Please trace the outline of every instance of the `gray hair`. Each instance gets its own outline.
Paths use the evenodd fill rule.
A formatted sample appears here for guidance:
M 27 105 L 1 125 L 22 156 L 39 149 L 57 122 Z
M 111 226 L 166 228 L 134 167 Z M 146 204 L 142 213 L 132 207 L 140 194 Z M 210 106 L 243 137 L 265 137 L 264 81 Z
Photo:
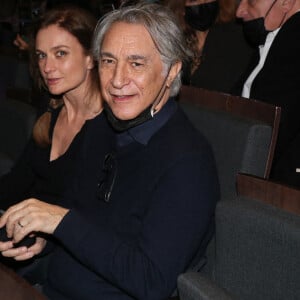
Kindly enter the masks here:
M 106 33 L 115 22 L 123 22 L 131 24 L 136 24 L 143 25 L 149 33 L 156 47 L 160 53 L 165 72 L 167 72 L 174 63 L 181 62 L 183 63 L 189 60 L 191 56 L 190 52 L 186 46 L 183 34 L 177 23 L 176 18 L 172 12 L 168 8 L 158 4 L 142 3 L 132 6 L 126 6 L 110 12 L 100 19 L 94 32 L 93 45 L 93 53 L 95 60 L 99 60 L 101 46 Z M 170 89 L 170 96 L 175 96 L 178 92 L 181 86 L 181 71 L 174 80 Z

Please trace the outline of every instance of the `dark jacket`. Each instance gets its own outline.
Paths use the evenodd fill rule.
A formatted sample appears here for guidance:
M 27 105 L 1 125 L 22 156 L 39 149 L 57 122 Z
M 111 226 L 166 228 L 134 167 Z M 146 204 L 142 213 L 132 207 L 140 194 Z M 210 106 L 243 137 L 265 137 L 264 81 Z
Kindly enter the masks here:
M 230 92 L 246 69 L 248 65 L 254 50 L 245 40 L 241 24 L 234 22 L 228 22 L 230 23 L 215 24 L 209 31 L 205 42 L 200 65 L 198 68 L 190 78 L 185 74 L 189 71 L 185 70 L 183 81 L 184 84 L 221 92 Z
M 300 123 L 299 119 L 300 105 L 300 61 L 299 57 L 300 49 L 300 33 L 299 29 L 300 23 L 300 11 L 290 18 L 286 22 L 279 31 L 272 44 L 263 67 L 254 80 L 251 89 L 250 98 L 259 100 L 280 106 L 282 110 L 278 141 L 276 148 L 273 166 L 271 174 L 271 178 L 293 185 L 300 186 L 300 176 L 294 170 L 300 166 Z M 243 77 L 243 83 L 257 64 L 259 58 L 256 53 L 249 71 Z

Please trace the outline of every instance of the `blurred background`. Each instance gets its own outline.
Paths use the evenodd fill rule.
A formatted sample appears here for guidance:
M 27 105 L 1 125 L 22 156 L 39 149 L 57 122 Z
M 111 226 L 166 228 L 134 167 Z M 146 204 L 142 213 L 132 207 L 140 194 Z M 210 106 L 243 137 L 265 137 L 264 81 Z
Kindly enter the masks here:
M 26 49 L 26 45 L 30 31 L 36 22 L 46 10 L 62 3 L 73 3 L 91 11 L 98 19 L 107 12 L 120 5 L 120 0 L 75 0 L 71 1 L 45 0 L 1 0 L 0 19 L 0 101 L 7 99 L 12 99 L 19 100 L 38 107 L 40 104 L 40 96 L 33 86 L 31 80 L 28 68 L 28 57 Z

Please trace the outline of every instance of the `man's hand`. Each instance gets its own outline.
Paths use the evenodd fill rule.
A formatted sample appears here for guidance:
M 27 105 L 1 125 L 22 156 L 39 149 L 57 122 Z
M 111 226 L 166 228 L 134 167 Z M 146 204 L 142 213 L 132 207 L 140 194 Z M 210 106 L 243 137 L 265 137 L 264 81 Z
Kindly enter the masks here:
M 69 210 L 62 207 L 46 203 L 34 198 L 30 198 L 19 203 L 11 207 L 4 213 L 0 219 L 0 228 L 6 225 L 7 235 L 13 238 L 13 242 L 16 243 L 22 240 L 26 236 L 32 233 L 37 232 L 43 232 L 48 234 L 52 234 L 63 218 Z M 35 246 L 33 246 L 28 249 L 30 249 Z M 22 250 L 22 247 L 18 248 Z

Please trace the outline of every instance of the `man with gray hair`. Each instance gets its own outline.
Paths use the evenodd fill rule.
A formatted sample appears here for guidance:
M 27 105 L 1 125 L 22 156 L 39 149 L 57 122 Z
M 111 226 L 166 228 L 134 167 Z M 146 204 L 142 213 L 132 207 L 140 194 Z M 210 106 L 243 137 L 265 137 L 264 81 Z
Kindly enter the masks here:
M 177 104 L 174 97 L 179 91 L 181 66 L 187 55 L 182 34 L 170 10 L 156 4 L 142 4 L 122 8 L 111 12 L 102 19 L 96 29 L 94 39 L 94 55 L 99 62 L 100 84 L 106 104 L 105 109 L 112 127 L 116 130 L 116 148 L 106 156 L 101 174 L 97 174 L 97 184 L 92 177 L 96 176 L 83 169 L 81 181 L 69 194 L 71 208 L 52 207 L 52 214 L 43 213 L 38 226 L 30 229 L 54 235 L 59 242 L 49 263 L 48 279 L 43 290 L 50 299 L 87 299 L 119 300 L 124 299 L 159 300 L 168 298 L 176 287 L 177 276 L 190 265 L 195 255 L 203 255 L 212 231 L 215 206 L 219 196 L 219 185 L 212 151 L 206 140 L 192 125 Z M 104 142 L 96 137 L 90 147 L 97 147 Z M 96 155 L 92 158 L 97 166 L 101 163 Z M 22 215 L 23 211 L 18 205 L 14 207 Z M 32 201 L 29 206 L 41 203 Z M 5 214 L 9 227 L 10 218 Z M 19 232 L 17 240 L 23 237 Z M 26 233 L 26 225 L 22 232 Z

